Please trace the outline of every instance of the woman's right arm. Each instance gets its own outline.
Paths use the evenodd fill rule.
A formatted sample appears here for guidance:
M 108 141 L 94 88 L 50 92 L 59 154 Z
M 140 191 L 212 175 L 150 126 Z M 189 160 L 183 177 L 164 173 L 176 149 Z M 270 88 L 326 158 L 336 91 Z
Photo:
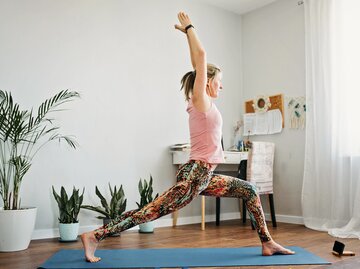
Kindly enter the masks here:
M 188 28 L 186 32 L 185 28 L 189 25 L 191 25 L 191 21 L 187 14 L 181 11 L 178 15 L 178 18 L 181 25 L 175 25 L 175 28 L 185 33 L 187 36 L 190 52 L 191 61 L 196 73 L 195 81 L 193 90 L 192 101 L 195 107 L 199 110 L 204 112 L 208 110 L 211 105 L 210 100 L 206 93 L 207 77 L 207 66 L 206 53 L 196 33 L 196 30 L 192 27 Z

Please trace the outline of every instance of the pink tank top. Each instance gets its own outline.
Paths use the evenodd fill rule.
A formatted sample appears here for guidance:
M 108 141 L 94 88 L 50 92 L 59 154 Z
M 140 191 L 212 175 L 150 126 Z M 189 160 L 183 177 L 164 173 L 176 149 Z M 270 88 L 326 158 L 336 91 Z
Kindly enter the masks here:
M 191 147 L 190 160 L 200 160 L 210 164 L 216 164 L 224 162 L 224 155 L 223 150 L 221 145 L 222 129 L 222 119 L 221 115 L 216 106 L 212 103 L 210 110 L 206 112 L 201 112 L 196 109 L 193 104 L 191 98 L 188 103 L 187 111 L 189 114 L 189 123 L 190 135 Z

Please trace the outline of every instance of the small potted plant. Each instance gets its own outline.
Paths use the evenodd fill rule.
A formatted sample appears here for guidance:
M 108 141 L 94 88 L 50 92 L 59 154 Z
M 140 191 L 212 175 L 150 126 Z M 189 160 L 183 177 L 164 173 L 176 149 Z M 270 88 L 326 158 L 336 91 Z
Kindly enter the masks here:
M 83 194 L 79 195 L 79 190 L 73 187 L 73 191 L 71 196 L 69 199 L 64 187 L 61 187 L 60 195 L 58 195 L 53 186 L 52 188 L 54 197 L 58 205 L 60 217 L 58 218 L 59 222 L 60 241 L 76 241 L 78 236 L 79 226 L 78 216 L 83 200 L 84 188 L 82 193 Z
M 109 204 L 103 195 L 102 195 L 97 186 L 95 186 L 95 194 L 99 197 L 102 207 L 100 206 L 83 205 L 81 208 L 86 209 L 100 213 L 102 215 L 96 218 L 102 219 L 104 226 L 110 222 L 114 219 L 121 215 L 126 209 L 127 198 L 126 200 L 122 185 L 117 189 L 116 185 L 113 190 L 109 182 L 109 188 L 111 196 L 110 204 Z M 112 236 L 118 236 L 121 234 L 115 234 Z
M 139 209 L 143 208 L 146 205 L 151 202 L 159 196 L 158 192 L 153 198 L 153 186 L 152 188 L 153 179 L 151 175 L 150 176 L 150 182 L 146 181 L 146 178 L 142 181 L 141 177 L 138 185 L 138 189 L 140 196 L 140 203 L 136 202 L 137 205 Z M 139 225 L 139 232 L 142 233 L 153 233 L 154 229 L 154 223 L 152 222 L 146 222 L 148 223 L 143 223 Z

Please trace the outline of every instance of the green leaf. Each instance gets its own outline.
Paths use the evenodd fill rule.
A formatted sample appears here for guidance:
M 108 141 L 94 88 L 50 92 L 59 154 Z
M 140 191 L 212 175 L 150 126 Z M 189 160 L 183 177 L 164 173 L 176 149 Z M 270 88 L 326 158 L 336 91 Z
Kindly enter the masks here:
M 100 199 L 102 205 L 105 209 L 105 211 L 109 212 L 110 210 L 109 206 L 105 198 L 98 189 L 96 185 L 95 194 L 96 192 L 96 194 Z
M 55 190 L 53 186 L 52 187 L 54 196 L 59 208 L 59 215 L 60 215 L 59 219 L 60 223 L 74 223 L 79 222 L 77 218 L 80 211 L 83 199 L 83 196 L 85 188 L 83 188 L 83 192 L 79 197 L 79 189 L 74 188 L 73 186 L 72 194 L 69 199 L 64 187 L 61 187 L 61 196 L 58 195 Z
M 53 125 L 53 120 L 47 118 L 48 112 L 55 112 L 57 107 L 78 97 L 79 93 L 66 90 L 60 92 L 53 97 L 44 101 L 39 107 L 37 111 L 37 115 L 34 115 L 34 110 L 22 110 L 18 104 L 13 100 L 11 93 L 0 90 L 0 147 L 10 149 L 1 156 L 0 163 L 5 165 L 0 168 L 1 172 L 0 179 L 0 195 L 4 203 L 4 207 L 9 209 L 19 206 L 20 202 L 19 192 L 22 180 L 31 167 L 31 162 L 36 154 L 50 141 L 55 137 L 61 138 L 69 145 L 75 149 L 77 142 L 68 136 L 64 136 L 57 134 L 59 127 Z M 11 199 L 13 199 L 12 205 L 8 204 Z M 17 186 L 12 190 L 12 186 Z
M 108 203 L 104 196 L 101 194 L 97 186 L 96 185 L 95 191 L 96 195 L 100 198 L 101 205 L 104 207 L 102 208 L 99 206 L 93 207 L 95 206 L 84 206 L 84 208 L 103 214 L 106 218 L 110 218 L 113 219 L 120 215 L 125 211 L 126 207 L 126 201 L 125 196 L 122 185 L 121 184 L 119 190 L 116 185 L 113 190 L 109 182 L 108 186 L 109 186 L 111 196 L 110 203 Z M 97 218 L 105 218 L 101 216 L 100 216 Z
M 82 206 L 81 207 L 81 208 L 90 210 L 96 212 L 97 212 L 104 215 L 106 218 L 110 218 L 108 213 L 107 212 L 103 210 L 104 209 L 98 206 L 96 207 L 88 205 L 84 205 Z
M 140 179 L 139 184 L 140 187 L 140 185 L 142 186 L 141 188 L 139 187 L 140 201 L 139 203 L 135 203 L 138 205 L 138 208 L 142 208 L 143 207 L 147 204 L 153 201 L 153 189 L 152 185 L 153 183 L 153 179 L 151 175 L 150 174 L 150 178 L 149 183 L 145 178 L 142 183 L 142 179 Z M 159 197 L 158 196 L 158 194 L 157 194 L 155 198 Z

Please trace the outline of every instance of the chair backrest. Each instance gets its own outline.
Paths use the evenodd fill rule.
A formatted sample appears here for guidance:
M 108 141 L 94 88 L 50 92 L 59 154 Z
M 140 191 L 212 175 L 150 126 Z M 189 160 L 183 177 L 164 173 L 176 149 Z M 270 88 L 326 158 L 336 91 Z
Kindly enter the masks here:
M 275 144 L 270 142 L 265 142 L 253 141 L 251 147 L 248 157 L 247 166 L 247 181 L 251 182 L 257 187 L 259 194 L 268 194 L 273 193 L 273 166 L 274 158 Z

